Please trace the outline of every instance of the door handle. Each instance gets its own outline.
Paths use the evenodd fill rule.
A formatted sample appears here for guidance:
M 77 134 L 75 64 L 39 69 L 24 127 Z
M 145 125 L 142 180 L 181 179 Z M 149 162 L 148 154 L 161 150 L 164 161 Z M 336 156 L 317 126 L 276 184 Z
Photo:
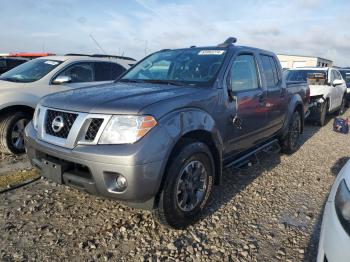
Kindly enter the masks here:
M 266 104 L 266 99 L 264 95 L 265 94 L 259 94 L 258 97 L 258 101 L 260 105 L 261 106 L 265 106 Z

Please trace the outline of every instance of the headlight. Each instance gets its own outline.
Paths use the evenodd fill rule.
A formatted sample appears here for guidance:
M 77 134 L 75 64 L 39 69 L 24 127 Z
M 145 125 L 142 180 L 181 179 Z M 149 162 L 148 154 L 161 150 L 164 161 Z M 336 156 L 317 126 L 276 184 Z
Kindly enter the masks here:
M 134 143 L 140 139 L 148 133 L 157 123 L 155 119 L 151 116 L 125 116 L 119 115 L 117 116 L 113 116 L 108 123 L 101 136 L 98 144 L 123 144 Z
M 350 235 L 350 192 L 344 179 L 340 184 L 336 193 L 335 200 L 335 207 L 337 215 L 339 220 L 346 232 Z
M 37 105 L 35 111 L 34 110 L 33 121 L 33 125 L 35 130 L 38 131 L 38 121 L 41 110 L 41 109 L 40 105 Z

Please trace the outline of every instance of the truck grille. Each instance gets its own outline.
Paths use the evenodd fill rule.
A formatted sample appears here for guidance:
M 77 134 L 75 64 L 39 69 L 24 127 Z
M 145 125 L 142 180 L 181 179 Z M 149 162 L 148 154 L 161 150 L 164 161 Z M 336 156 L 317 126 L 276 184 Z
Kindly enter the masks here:
M 72 127 L 75 121 L 78 116 L 78 114 L 65 112 L 51 110 L 47 110 L 47 113 L 45 125 L 45 129 L 47 134 L 61 138 L 67 138 Z M 57 117 L 59 117 L 60 116 L 62 120 L 63 118 L 63 124 L 62 128 L 54 130 L 53 127 L 53 123 L 56 118 L 57 121 Z
M 85 135 L 85 140 L 88 141 L 94 141 L 99 130 L 104 120 L 103 118 L 92 118 L 89 126 Z

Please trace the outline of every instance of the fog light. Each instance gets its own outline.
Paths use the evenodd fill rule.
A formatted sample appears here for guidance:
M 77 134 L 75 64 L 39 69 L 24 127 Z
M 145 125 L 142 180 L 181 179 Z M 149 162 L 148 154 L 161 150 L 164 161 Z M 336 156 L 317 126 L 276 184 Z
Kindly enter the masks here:
M 117 179 L 116 177 L 116 186 L 119 191 L 124 191 L 126 189 L 127 185 L 127 181 L 125 177 L 121 175 L 118 175 Z

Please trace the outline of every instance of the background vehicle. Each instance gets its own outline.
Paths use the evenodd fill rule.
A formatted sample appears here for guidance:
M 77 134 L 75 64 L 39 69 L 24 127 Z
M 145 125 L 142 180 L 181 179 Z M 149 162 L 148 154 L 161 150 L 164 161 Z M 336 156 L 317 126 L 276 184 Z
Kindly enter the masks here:
M 111 82 L 124 72 L 134 63 L 134 59 L 123 57 L 114 57 L 94 55 L 95 56 L 70 55 L 65 56 L 53 56 L 38 58 L 27 62 L 5 73 L 0 76 L 0 91 L 1 95 L 0 108 L 0 152 L 7 153 L 20 153 L 24 152 L 23 136 L 24 127 L 31 119 L 36 105 L 41 97 L 53 93 L 79 87 L 107 83 Z
M 345 68 L 341 69 L 338 69 L 341 74 L 343 78 L 346 83 L 347 87 L 347 92 L 346 96 L 348 104 L 349 106 L 350 102 L 350 68 Z
M 287 81 L 308 81 L 310 89 L 311 106 L 310 109 L 310 119 L 318 122 L 322 127 L 325 123 L 327 114 L 332 113 L 338 110 L 341 115 L 345 112 L 346 100 L 345 96 L 346 94 L 346 84 L 338 70 L 331 68 L 299 68 L 288 70 L 285 75 Z
M 293 153 L 298 147 L 299 136 L 303 129 L 307 100 L 308 87 L 306 83 L 294 83 L 288 88 L 282 78 L 281 67 L 274 53 L 258 49 L 233 45 L 235 39 L 231 38 L 217 47 L 189 48 L 157 52 L 146 58 L 124 74 L 118 82 L 103 86 L 103 93 L 99 87 L 83 88 L 44 97 L 38 106 L 32 123 L 26 128 L 26 149 L 32 164 L 42 170 L 43 175 L 57 182 L 77 187 L 88 192 L 120 200 L 132 206 L 153 209 L 155 215 L 162 223 L 175 228 L 183 228 L 197 220 L 206 205 L 214 184 L 220 184 L 223 167 L 238 165 L 258 151 L 278 141 L 284 152 Z
M 333 262 L 333 261 L 340 262 L 346 262 L 350 261 L 350 202 L 350 162 L 349 160 L 340 172 L 333 185 L 324 209 L 324 212 L 321 230 L 317 262 L 322 262 L 326 261 Z
M 24 63 L 28 61 L 30 59 L 22 58 L 4 57 L 0 57 L 0 75 L 14 68 L 19 65 Z

